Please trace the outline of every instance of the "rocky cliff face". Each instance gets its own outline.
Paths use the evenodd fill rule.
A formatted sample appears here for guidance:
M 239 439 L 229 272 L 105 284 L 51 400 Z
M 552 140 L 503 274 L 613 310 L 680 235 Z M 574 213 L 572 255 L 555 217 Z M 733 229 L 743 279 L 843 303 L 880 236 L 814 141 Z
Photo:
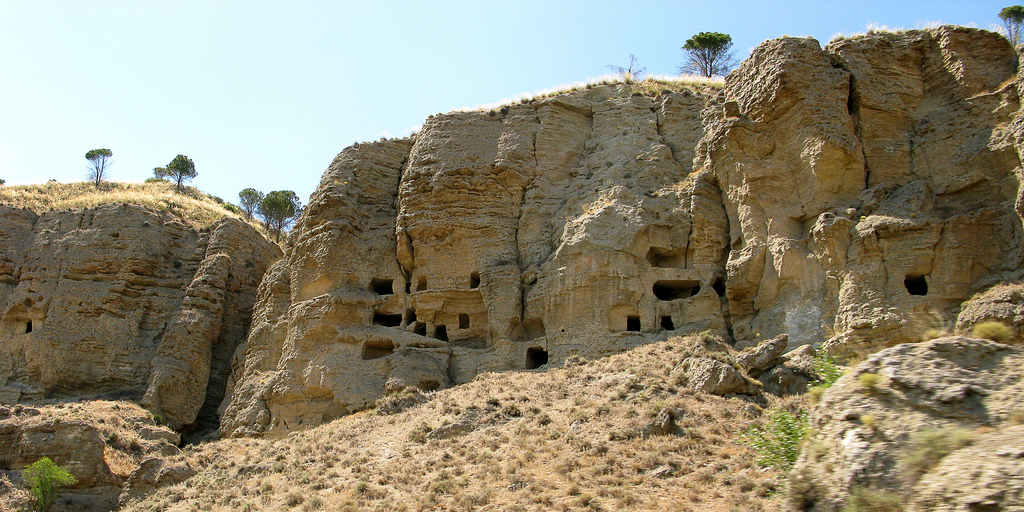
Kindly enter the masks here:
M 1017 55 L 1000 35 L 961 26 L 841 39 L 822 49 L 815 39 L 783 38 L 764 43 L 718 90 L 702 88 L 645 94 L 627 85 L 594 87 L 485 112 L 454 113 L 432 117 L 413 138 L 352 146 L 336 157 L 291 236 L 285 257 L 271 268 L 261 285 L 248 344 L 238 352 L 220 431 L 226 435 L 279 435 L 364 408 L 386 393 L 409 385 L 430 389 L 468 381 L 483 371 L 533 368 L 577 354 L 594 358 L 673 334 L 713 330 L 743 347 L 786 333 L 791 346 L 822 343 L 834 350 L 856 350 L 876 339 L 892 343 L 918 339 L 923 328 L 953 321 L 963 300 L 995 283 L 1020 278 L 1022 211 L 1019 150 L 1024 141 L 1024 127 L 1018 121 Z
M 234 219 L 224 219 L 206 230 L 192 229 L 171 216 L 128 205 L 110 205 L 78 211 L 53 211 L 41 214 L 0 206 L 0 364 L 0 401 L 7 403 L 45 398 L 91 397 L 96 395 L 142 397 L 142 403 L 176 429 L 202 424 L 207 427 L 217 425 L 216 410 L 223 395 L 234 349 L 247 335 L 256 288 L 266 268 L 280 255 L 280 250 L 251 227 Z

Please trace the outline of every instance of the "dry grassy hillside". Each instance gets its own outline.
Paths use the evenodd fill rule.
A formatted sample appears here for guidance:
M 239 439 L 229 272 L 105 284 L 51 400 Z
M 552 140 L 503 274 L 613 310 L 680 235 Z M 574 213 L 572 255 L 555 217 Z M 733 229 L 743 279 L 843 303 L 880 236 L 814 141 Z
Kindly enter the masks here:
M 701 394 L 675 384 L 678 367 L 699 342 L 697 337 L 670 339 L 598 361 L 569 361 L 566 367 L 540 371 L 483 374 L 468 384 L 423 396 L 416 391 L 385 398 L 375 411 L 357 414 L 283 439 L 226 439 L 189 448 L 182 456 L 201 472 L 188 481 L 164 489 L 124 509 L 133 511 L 246 510 L 776 510 L 781 502 L 773 496 L 783 487 L 783 472 L 757 466 L 756 455 L 742 440 L 743 429 L 767 421 L 762 406 L 743 399 Z
M 192 187 L 186 187 L 182 194 L 176 193 L 174 184 L 167 182 L 130 183 L 106 182 L 97 187 L 90 182 L 66 183 L 48 182 L 43 184 L 8 186 L 0 187 L 0 204 L 27 209 L 39 214 L 49 210 L 59 210 L 89 208 L 103 204 L 122 203 L 139 205 L 155 211 L 169 212 L 196 228 L 204 228 L 225 217 L 244 219 L 242 215 L 233 211 L 234 207 L 212 196 L 203 193 Z M 250 223 L 266 235 L 264 228 L 255 222 Z

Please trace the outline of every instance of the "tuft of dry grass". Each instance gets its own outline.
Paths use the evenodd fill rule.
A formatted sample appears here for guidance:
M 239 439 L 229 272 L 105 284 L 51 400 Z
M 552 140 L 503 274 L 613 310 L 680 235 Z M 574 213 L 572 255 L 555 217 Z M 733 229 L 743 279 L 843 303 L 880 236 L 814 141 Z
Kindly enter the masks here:
M 739 436 L 746 426 L 770 421 L 759 406 L 747 400 L 701 394 L 673 383 L 673 370 L 689 357 L 706 350 L 707 340 L 694 336 L 650 344 L 619 355 L 541 372 L 485 373 L 467 384 L 427 394 L 427 402 L 390 414 L 360 413 L 281 439 L 226 439 L 191 447 L 184 454 L 201 473 L 186 482 L 160 490 L 144 500 L 126 507 L 125 511 L 246 510 L 478 510 L 779 510 L 783 472 L 757 466 L 757 455 Z M 651 428 L 672 417 L 673 428 Z
M 95 207 L 104 204 L 134 204 L 156 211 L 168 212 L 182 219 L 186 224 L 198 228 L 204 228 L 227 216 L 245 221 L 242 216 L 230 210 L 229 206 L 192 187 L 187 187 L 183 193 L 176 193 L 174 184 L 166 182 L 134 183 L 104 182 L 99 188 L 90 182 L 62 183 L 52 181 L 43 184 L 7 186 L 0 187 L 0 204 L 29 210 L 39 214 L 51 210 L 71 210 Z M 263 232 L 263 228 L 256 223 L 250 223 Z

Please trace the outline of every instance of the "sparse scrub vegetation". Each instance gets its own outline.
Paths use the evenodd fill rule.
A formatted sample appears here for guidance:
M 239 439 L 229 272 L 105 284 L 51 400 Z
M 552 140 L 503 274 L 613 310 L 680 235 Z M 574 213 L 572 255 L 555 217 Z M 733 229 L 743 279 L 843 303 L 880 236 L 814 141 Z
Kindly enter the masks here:
M 875 373 L 866 372 L 859 375 L 857 379 L 858 383 L 863 391 L 867 393 L 873 393 L 882 381 L 882 376 Z
M 900 458 L 900 468 L 904 479 L 909 483 L 916 482 L 919 477 L 933 467 L 944 457 L 954 451 L 969 445 L 974 437 L 974 433 L 968 429 L 956 427 L 931 429 L 918 432 L 912 435 Z
M 972 329 L 971 334 L 973 337 L 991 340 L 1001 343 L 1006 343 L 1014 340 L 1014 334 L 1012 329 L 1003 323 L 998 321 L 986 321 L 977 323 Z
M 744 433 L 744 437 L 758 454 L 757 463 L 765 467 L 773 467 L 783 471 L 788 471 L 796 461 L 808 429 L 808 419 L 806 410 L 799 409 L 795 412 L 779 408 L 772 411 L 768 425 L 751 427 Z

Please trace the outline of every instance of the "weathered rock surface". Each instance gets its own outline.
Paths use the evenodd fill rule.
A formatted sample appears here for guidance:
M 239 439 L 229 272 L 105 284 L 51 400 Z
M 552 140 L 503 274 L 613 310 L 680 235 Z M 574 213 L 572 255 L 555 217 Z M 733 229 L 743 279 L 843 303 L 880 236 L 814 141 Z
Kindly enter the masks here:
M 114 204 L 78 211 L 51 211 L 40 215 L 0 205 L 0 402 L 9 403 L 46 398 L 90 397 L 103 394 L 145 398 L 144 403 L 176 429 L 202 423 L 205 429 L 217 425 L 216 408 L 221 402 L 233 352 L 247 334 L 256 288 L 266 268 L 280 255 L 280 250 L 247 224 L 229 218 L 218 222 L 206 231 L 190 228 L 168 213 L 158 213 L 134 206 Z
M 1019 422 L 1024 408 L 1024 349 L 985 340 L 961 337 L 948 337 L 918 344 L 903 344 L 872 355 L 828 390 L 810 417 L 811 434 L 792 473 L 789 496 L 796 509 L 822 511 L 842 510 L 852 494 L 864 489 L 884 490 L 901 495 L 907 510 L 1017 510 L 1024 506 L 1021 490 L 1021 455 L 1024 449 Z M 941 432 L 965 431 L 970 443 L 962 447 L 949 441 L 931 441 L 928 447 L 941 454 L 931 463 L 913 465 L 911 447 L 923 435 L 931 433 L 932 439 L 942 439 Z M 875 385 L 866 387 L 865 373 L 879 376 Z
M 595 358 L 674 334 L 712 330 L 741 348 L 787 333 L 789 350 L 807 343 L 853 353 L 878 341 L 916 341 L 925 329 L 951 323 L 964 300 L 996 283 L 1019 279 L 1022 260 L 1020 162 L 1024 125 L 1020 120 L 1016 53 L 1001 35 L 980 30 L 949 27 L 840 39 L 823 48 L 812 38 L 783 38 L 765 42 L 726 80 L 724 88 L 638 94 L 628 85 L 598 86 L 484 112 L 458 112 L 431 117 L 413 138 L 354 145 L 335 158 L 290 238 L 286 254 L 262 282 L 248 344 L 237 352 L 220 430 L 225 435 L 280 435 L 371 406 L 386 393 L 411 385 L 429 389 L 467 382 L 480 372 L 541 367 L 575 354 Z M 799 367 L 774 365 L 772 388 L 791 392 L 807 385 Z
M 1016 337 L 1020 338 L 1024 324 L 1024 285 L 1017 283 L 1011 284 L 998 285 L 972 298 L 964 303 L 955 323 L 955 333 L 962 335 L 968 335 L 976 324 L 987 321 L 995 321 L 1003 323 L 1012 329 Z

